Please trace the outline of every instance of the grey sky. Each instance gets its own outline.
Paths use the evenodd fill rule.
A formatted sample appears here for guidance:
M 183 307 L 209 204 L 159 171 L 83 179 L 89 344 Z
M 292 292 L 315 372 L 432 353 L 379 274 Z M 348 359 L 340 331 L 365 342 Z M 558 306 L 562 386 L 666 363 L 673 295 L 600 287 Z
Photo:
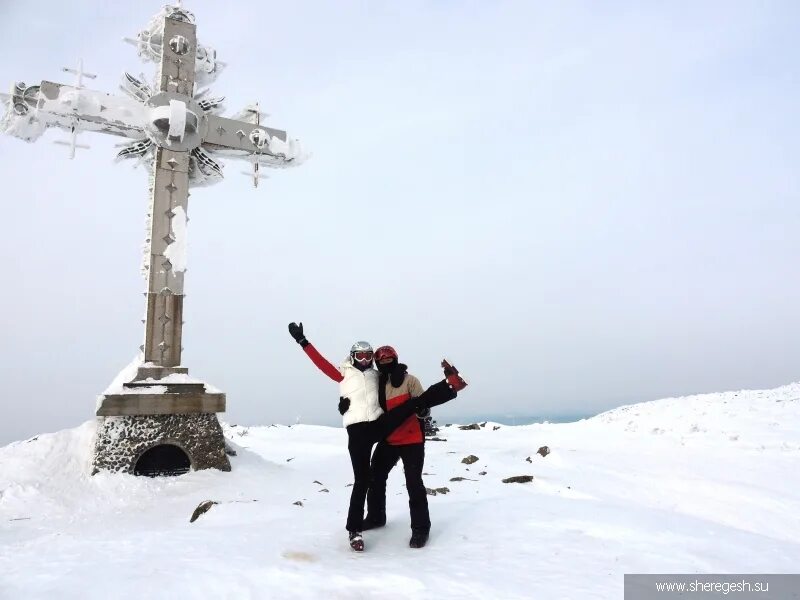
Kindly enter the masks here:
M 229 64 L 212 89 L 226 96 L 229 113 L 259 99 L 274 125 L 300 138 L 314 157 L 299 169 L 275 172 L 256 192 L 231 161 L 224 182 L 191 194 L 184 365 L 229 394 L 227 421 L 254 424 L 301 421 L 336 424 L 337 386 L 316 371 L 285 331 L 289 320 L 303 320 L 310 340 L 335 363 L 357 338 L 394 346 L 426 386 L 439 378 L 438 360 L 446 355 L 467 375 L 472 387 L 436 415 L 440 421 L 474 415 L 591 413 L 624 403 L 701 391 L 775 386 L 798 379 L 800 285 L 796 276 L 800 225 L 798 32 L 800 8 L 795 2 L 268 2 L 188 2 L 198 19 L 198 36 Z M 0 300 L 3 415 L 0 443 L 77 424 L 92 417 L 95 399 L 141 344 L 144 282 L 138 274 L 146 203 L 144 170 L 112 162 L 115 139 L 85 134 L 92 149 L 69 162 L 64 148 L 50 143 L 65 134 L 51 131 L 34 145 L 0 136 L 0 171 L 5 234 L 0 240 L 6 286 Z M 152 73 L 119 38 L 134 35 L 160 7 L 160 2 L 2 2 L 0 12 L 1 82 L 72 81 L 60 68 L 81 58 L 98 77 L 90 87 L 114 93 L 123 71 Z

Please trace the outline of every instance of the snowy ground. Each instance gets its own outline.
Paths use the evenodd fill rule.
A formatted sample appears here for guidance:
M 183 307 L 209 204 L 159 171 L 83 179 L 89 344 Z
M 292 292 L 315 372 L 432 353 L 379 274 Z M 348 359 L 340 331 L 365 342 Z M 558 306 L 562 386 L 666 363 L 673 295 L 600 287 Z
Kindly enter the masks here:
M 240 448 L 230 474 L 209 471 L 156 480 L 109 474 L 87 475 L 93 423 L 0 448 L 0 598 L 403 598 L 622 598 L 623 573 L 642 572 L 797 572 L 800 561 L 800 489 L 796 477 L 800 448 L 800 383 L 773 390 L 735 392 L 665 400 L 623 407 L 578 423 L 493 428 L 491 423 L 478 431 L 441 430 L 447 441 L 427 443 L 426 484 L 430 487 L 448 486 L 451 493 L 429 497 L 433 526 L 430 544 L 422 550 L 408 549 L 408 512 L 400 467 L 390 477 L 387 528 L 365 533 L 367 551 L 359 556 L 349 549 L 343 527 L 351 477 L 343 429 L 311 426 L 228 427 L 225 435 Z M 208 499 L 222 502 L 191 524 L 188 519 L 197 505 Z M 534 474 L 532 484 L 502 484 L 502 477 Z M 460 461 L 470 453 L 481 459 L 469 467 Z M 545 458 L 535 453 L 544 444 L 553 451 Z M 456 475 L 477 481 L 449 482 Z

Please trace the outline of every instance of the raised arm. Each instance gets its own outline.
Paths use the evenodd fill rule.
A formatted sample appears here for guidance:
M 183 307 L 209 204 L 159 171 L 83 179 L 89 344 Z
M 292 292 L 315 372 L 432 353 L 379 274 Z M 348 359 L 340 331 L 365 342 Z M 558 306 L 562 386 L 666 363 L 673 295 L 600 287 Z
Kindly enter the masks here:
M 320 354 L 316 348 L 311 344 L 307 342 L 303 347 L 303 349 L 307 355 L 318 368 L 326 375 L 336 382 L 341 382 L 344 378 L 338 369 Z
M 322 356 L 312 344 L 308 341 L 303 332 L 303 327 L 302 323 L 297 324 L 293 322 L 288 325 L 290 334 L 303 349 L 306 354 L 319 369 L 326 375 L 337 383 L 343 381 L 343 376 L 335 366 Z

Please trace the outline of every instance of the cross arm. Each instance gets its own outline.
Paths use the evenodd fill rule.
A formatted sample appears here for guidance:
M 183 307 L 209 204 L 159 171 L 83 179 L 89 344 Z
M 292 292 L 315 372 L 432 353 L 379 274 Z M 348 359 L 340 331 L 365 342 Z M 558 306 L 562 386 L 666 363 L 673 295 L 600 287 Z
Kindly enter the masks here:
M 9 113 L 4 120 L 5 132 L 29 141 L 36 139 L 49 127 L 58 127 L 74 131 L 89 130 L 138 139 L 144 137 L 147 112 L 141 104 L 132 99 L 43 80 L 39 86 L 16 85 L 12 94 Z
M 299 143 L 288 136 L 286 132 L 261 125 L 239 120 L 221 117 L 214 115 L 207 115 L 207 129 L 203 138 L 203 145 L 214 151 L 218 151 L 231 156 L 246 156 L 255 155 L 265 157 L 270 162 L 288 165 L 294 161 L 301 162 L 302 154 Z

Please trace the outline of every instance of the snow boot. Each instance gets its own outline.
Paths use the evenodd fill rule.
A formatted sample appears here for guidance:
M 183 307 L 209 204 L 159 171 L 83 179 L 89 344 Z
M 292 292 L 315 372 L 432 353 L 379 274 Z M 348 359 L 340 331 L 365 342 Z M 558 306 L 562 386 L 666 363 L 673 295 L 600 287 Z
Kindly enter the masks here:
M 386 516 L 376 517 L 372 515 L 368 514 L 363 521 L 362 530 L 368 530 L 377 528 L 385 526 L 386 522 Z
M 443 367 L 445 378 L 452 389 L 456 392 L 463 390 L 468 384 L 459 374 L 458 370 L 445 359 L 442 359 L 441 366 Z
M 349 532 L 349 542 L 350 546 L 354 551 L 358 552 L 362 552 L 364 549 L 364 543 L 363 538 L 361 532 Z
M 420 529 L 412 529 L 412 535 L 409 542 L 409 546 L 412 548 L 421 548 L 425 546 L 427 542 L 430 533 L 426 530 Z

